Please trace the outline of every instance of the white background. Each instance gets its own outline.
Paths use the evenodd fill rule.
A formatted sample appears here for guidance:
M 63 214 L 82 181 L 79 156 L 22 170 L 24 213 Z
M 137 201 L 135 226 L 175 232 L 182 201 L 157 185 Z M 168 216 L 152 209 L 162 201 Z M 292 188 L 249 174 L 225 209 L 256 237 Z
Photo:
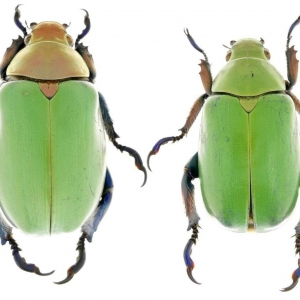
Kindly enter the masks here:
M 48 238 L 39 238 L 27 236 L 15 229 L 14 234 L 28 262 L 34 262 L 45 272 L 55 269 L 55 273 L 49 277 L 41 277 L 20 271 L 15 265 L 8 245 L 0 248 L 0 298 L 5 299 L 13 297 L 17 299 L 180 299 L 299 299 L 300 285 L 289 293 L 280 293 L 279 289 L 289 285 L 291 273 L 297 266 L 297 258 L 294 254 L 294 228 L 300 215 L 300 205 L 291 218 L 276 230 L 267 234 L 237 234 L 229 232 L 207 215 L 202 203 L 198 180 L 195 181 L 197 209 L 201 217 L 200 239 L 192 254 L 195 265 L 194 276 L 202 285 L 195 285 L 187 277 L 182 256 L 183 249 L 190 236 L 186 231 L 187 223 L 181 198 L 180 183 L 184 165 L 197 150 L 199 125 L 199 118 L 187 137 L 178 143 L 163 146 L 159 154 L 151 160 L 152 172 L 145 187 L 141 188 L 143 174 L 134 168 L 133 159 L 126 154 L 122 154 L 109 144 L 108 149 L 108 164 L 114 180 L 115 190 L 112 205 L 94 237 L 93 243 L 87 245 L 87 261 L 85 267 L 67 285 L 57 286 L 51 282 L 62 280 L 66 275 L 67 268 L 74 263 L 77 255 L 75 249 L 80 232 Z M 135 148 L 141 155 L 145 164 L 147 155 L 157 140 L 163 137 L 178 134 L 177 130 L 182 127 L 195 99 L 204 92 L 198 73 L 201 54 L 192 48 L 183 32 L 183 28 L 187 26 L 199 46 L 205 50 L 212 65 L 212 72 L 214 77 L 225 62 L 226 49 L 221 45 L 243 37 L 263 38 L 271 54 L 271 61 L 286 78 L 285 43 L 289 27 L 300 14 L 300 2 L 291 0 L 277 1 L 221 1 L 159 0 L 45 1 L 27 0 L 21 8 L 22 14 L 21 20 L 29 23 L 51 20 L 67 23 L 72 22 L 68 31 L 75 39 L 84 27 L 82 7 L 89 11 L 92 25 L 91 31 L 83 41 L 93 55 L 98 74 L 96 85 L 107 100 L 117 133 L 121 136 L 120 143 Z M 0 12 L 1 52 L 5 52 L 12 39 L 21 33 L 13 23 L 14 8 L 18 3 L 3 1 Z M 291 44 L 300 47 L 300 30 L 296 27 Z M 300 96 L 299 84 L 292 90 Z

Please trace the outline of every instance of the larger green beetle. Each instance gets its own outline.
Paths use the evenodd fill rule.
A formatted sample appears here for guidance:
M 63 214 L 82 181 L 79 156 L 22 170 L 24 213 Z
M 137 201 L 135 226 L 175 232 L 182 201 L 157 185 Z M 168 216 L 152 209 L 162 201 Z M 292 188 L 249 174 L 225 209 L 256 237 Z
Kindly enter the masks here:
M 186 165 L 182 181 L 182 192 L 187 216 L 189 220 L 188 230 L 192 229 L 193 233 L 184 250 L 184 257 L 188 275 L 193 282 L 198 283 L 193 277 L 192 272 L 194 264 L 190 256 L 192 248 L 198 236 L 198 223 L 200 219 L 195 207 L 193 179 L 200 178 L 203 198 L 207 211 L 229 229 L 239 232 L 245 232 L 251 228 L 258 232 L 265 232 L 277 226 L 289 216 L 295 205 L 298 193 L 300 169 L 299 144 L 297 127 L 296 112 L 300 113 L 300 102 L 290 91 L 297 81 L 298 63 L 294 47 L 289 47 L 292 31 L 300 21 L 300 16 L 291 26 L 288 33 L 286 55 L 287 59 L 288 81 L 285 81 L 279 73 L 269 61 L 270 53 L 264 46 L 264 40 L 246 39 L 232 42 L 226 57 L 227 63 L 213 81 L 206 53 L 195 42 L 187 30 L 185 32 L 191 44 L 204 55 L 205 60 L 201 60 L 201 78 L 206 93 L 197 99 L 179 136 L 164 138 L 158 141 L 148 155 L 148 168 L 150 157 L 159 151 L 160 146 L 170 141 L 178 141 L 186 135 L 200 111 L 202 109 L 202 118 L 198 151 Z M 297 283 L 300 276 L 300 267 L 293 274 L 293 284 L 283 291 L 291 290 Z M 300 252 L 300 221 L 296 227 L 296 251 Z
M 78 42 L 90 31 L 90 19 L 86 10 L 85 23 L 86 27 L 76 40 L 73 48 L 73 39 L 66 33 L 67 25 L 54 22 L 30 23 L 31 33 L 27 35 L 27 31 L 20 21 L 20 12 L 17 5 L 14 17 L 15 22 L 24 35 L 13 42 L 6 52 L 0 66 L 2 82 L 0 92 L 0 203 L 2 211 L 12 225 L 29 234 L 44 235 L 73 231 L 81 226 L 82 234 L 78 243 L 79 256 L 76 263 L 69 269 L 67 278 L 59 283 L 68 282 L 82 267 L 86 257 L 84 246 L 85 239 L 91 242 L 98 225 L 108 208 L 112 197 L 113 183 L 105 161 L 105 130 L 111 142 L 120 150 L 127 152 L 135 158 L 136 166 L 144 172 L 146 183 L 146 171 L 139 155 L 134 149 L 116 143 L 117 136 L 105 101 L 102 95 L 96 91 L 93 85 L 96 73 L 92 57 L 85 46 Z M 20 249 L 12 236 L 12 229 L 0 212 L 0 234 L 2 245 L 8 241 L 11 245 L 16 263 L 21 269 L 41 275 L 48 275 L 52 273 L 42 274 L 35 265 L 26 263 L 19 253 Z

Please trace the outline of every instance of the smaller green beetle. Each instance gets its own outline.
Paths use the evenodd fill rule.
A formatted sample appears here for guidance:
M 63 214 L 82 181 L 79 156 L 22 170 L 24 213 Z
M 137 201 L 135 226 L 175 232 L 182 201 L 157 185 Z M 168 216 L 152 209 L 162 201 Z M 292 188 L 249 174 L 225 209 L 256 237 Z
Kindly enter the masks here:
M 205 53 L 195 42 L 186 28 L 185 33 L 193 47 L 204 55 L 205 60 L 201 60 L 201 78 L 205 91 L 195 102 L 179 136 L 163 138 L 156 143 L 148 156 L 148 169 L 151 155 L 156 154 L 162 145 L 170 141 L 174 142 L 184 138 L 201 110 L 202 114 L 199 147 L 198 151 L 185 166 L 181 186 L 187 216 L 189 221 L 188 230 L 192 229 L 193 233 L 184 250 L 184 258 L 189 278 L 197 284 L 192 274 L 194 263 L 190 256 L 193 245 L 198 237 L 199 218 L 195 204 L 193 179 L 200 178 L 202 195 L 207 211 L 226 227 L 237 232 L 244 232 L 250 229 L 260 232 L 265 232 L 274 228 L 284 221 L 291 213 L 294 208 L 298 195 L 300 168 L 300 156 L 296 112 L 300 113 L 300 102 L 291 91 L 297 80 L 298 64 L 294 47 L 289 47 L 292 31 L 300 21 L 300 16 L 291 26 L 288 33 L 286 50 L 288 81 L 284 80 L 280 74 L 269 61 L 270 53 L 264 46 L 264 40 L 246 39 L 232 42 L 226 57 L 227 63 L 213 81 L 208 60 Z M 282 291 L 288 291 L 296 285 L 300 276 L 300 258 L 299 267 L 292 275 L 293 283 Z M 296 253 L 300 252 L 300 220 L 296 227 Z
M 3 81 L 0 88 L 0 207 L 6 218 L 12 225 L 29 234 L 44 235 L 73 231 L 81 227 L 82 233 L 77 245 L 79 256 L 76 263 L 68 269 L 68 274 L 65 280 L 55 283 L 60 284 L 68 282 L 83 266 L 86 259 L 84 240 L 91 242 L 94 233 L 111 203 L 113 188 L 112 178 L 106 165 L 105 130 L 111 142 L 122 152 L 125 151 L 134 157 L 137 168 L 144 172 L 144 185 L 148 176 L 139 154 L 133 149 L 119 144 L 115 141 L 119 137 L 115 131 L 106 103 L 102 95 L 96 91 L 93 85 L 96 75 L 93 59 L 88 50 L 80 41 L 90 30 L 90 20 L 87 10 L 84 22 L 86 26 L 75 42 L 75 50 L 73 46 L 73 39 L 67 33 L 68 25 L 51 22 L 31 23 L 29 35 L 20 21 L 19 4 L 15 10 L 14 21 L 18 28 L 22 30 L 24 38 L 19 36 L 7 50 L 0 65 L 1 77 Z M 40 275 L 49 275 L 53 273 L 41 273 L 38 267 L 25 261 L 20 255 L 18 245 L 12 236 L 12 228 L 0 212 L 0 234 L 2 246 L 8 241 L 11 246 L 15 262 L 22 270 Z

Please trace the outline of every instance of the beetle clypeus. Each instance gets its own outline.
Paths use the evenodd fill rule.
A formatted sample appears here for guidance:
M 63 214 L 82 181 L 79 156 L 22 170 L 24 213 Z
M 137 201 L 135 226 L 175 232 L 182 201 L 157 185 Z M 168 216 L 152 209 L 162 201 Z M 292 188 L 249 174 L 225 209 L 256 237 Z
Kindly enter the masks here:
M 77 248 L 79 255 L 75 264 L 69 268 L 67 278 L 57 284 L 67 283 L 83 267 L 86 257 L 84 243 L 86 239 L 90 242 L 112 199 L 113 183 L 105 161 L 105 130 L 111 142 L 122 152 L 125 151 L 134 157 L 137 168 L 144 172 L 144 185 L 148 176 L 139 155 L 134 149 L 116 143 L 118 136 L 114 129 L 113 123 L 103 96 L 97 92 L 92 84 L 97 76 L 92 57 L 87 48 L 79 41 L 90 31 L 90 20 L 87 10 L 84 21 L 85 28 L 75 41 L 75 50 L 73 46 L 73 41 L 66 31 L 68 25 L 51 22 L 31 23 L 29 35 L 20 20 L 19 4 L 15 10 L 14 21 L 18 28 L 22 30 L 24 37 L 18 37 L 7 50 L 0 66 L 2 82 L 0 92 L 0 202 L 2 211 L 10 223 L 26 233 L 41 235 L 73 231 L 81 226 L 82 234 L 79 239 Z M 35 265 L 27 263 L 20 255 L 18 246 L 12 235 L 12 229 L 0 212 L 0 237 L 3 245 L 8 241 L 11 246 L 16 264 L 23 270 L 41 275 L 49 275 L 53 273 L 41 273 Z
M 199 217 L 195 207 L 193 179 L 200 178 L 203 199 L 208 212 L 229 229 L 241 232 L 253 228 L 258 232 L 265 232 L 275 227 L 290 215 L 296 203 L 298 193 L 300 164 L 296 111 L 300 114 L 300 102 L 291 91 L 297 80 L 298 62 L 294 48 L 289 46 L 293 29 L 300 21 L 300 16 L 291 26 L 288 33 L 286 49 L 288 82 L 284 80 L 277 70 L 269 63 L 270 53 L 264 46 L 264 40 L 246 39 L 232 42 L 226 57 L 227 63 L 213 81 L 208 60 L 205 53 L 195 42 L 186 28 L 185 33 L 193 47 L 204 55 L 205 59 L 200 62 L 201 70 L 200 74 L 205 93 L 197 99 L 192 108 L 180 135 L 164 138 L 158 141 L 148 155 L 148 169 L 150 157 L 159 151 L 160 146 L 170 141 L 174 142 L 180 140 L 187 134 L 198 114 L 202 111 L 199 147 L 198 151 L 185 166 L 181 186 L 187 216 L 189 221 L 188 230 L 192 229 L 193 233 L 184 250 L 184 258 L 189 278 L 197 284 L 192 274 L 194 264 L 190 256 L 193 245 L 198 237 Z M 287 291 L 295 287 L 300 276 L 300 259 L 298 259 L 299 268 L 292 275 L 293 283 L 281 291 Z M 300 253 L 300 220 L 296 227 L 296 253 Z

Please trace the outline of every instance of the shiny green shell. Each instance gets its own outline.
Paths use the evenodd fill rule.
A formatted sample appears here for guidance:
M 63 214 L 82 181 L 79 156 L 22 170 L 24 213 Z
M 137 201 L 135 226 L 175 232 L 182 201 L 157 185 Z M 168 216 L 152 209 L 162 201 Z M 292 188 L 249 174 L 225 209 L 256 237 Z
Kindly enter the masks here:
M 1 86 L 0 93 L 0 201 L 1 207 L 8 219 L 17 227 L 26 233 L 39 234 L 49 234 L 72 231 L 78 228 L 85 220 L 98 203 L 103 187 L 106 169 L 105 162 L 105 140 L 103 123 L 99 108 L 98 95 L 92 84 L 82 81 L 67 81 L 59 83 L 58 91 L 51 100 L 47 99 L 41 91 L 38 83 L 24 80 L 6 83 Z
M 252 39 L 239 40 L 233 47 L 230 60 L 217 76 L 212 87 L 213 94 L 207 99 L 203 108 L 199 147 L 199 174 L 204 202 L 209 213 L 215 217 L 225 226 L 235 231 L 247 231 L 251 212 L 255 230 L 259 232 L 270 230 L 278 225 L 289 216 L 293 209 L 297 199 L 299 183 L 299 145 L 295 107 L 291 97 L 284 93 L 285 87 L 282 77 L 268 61 L 264 54 L 264 48 L 260 42 Z

